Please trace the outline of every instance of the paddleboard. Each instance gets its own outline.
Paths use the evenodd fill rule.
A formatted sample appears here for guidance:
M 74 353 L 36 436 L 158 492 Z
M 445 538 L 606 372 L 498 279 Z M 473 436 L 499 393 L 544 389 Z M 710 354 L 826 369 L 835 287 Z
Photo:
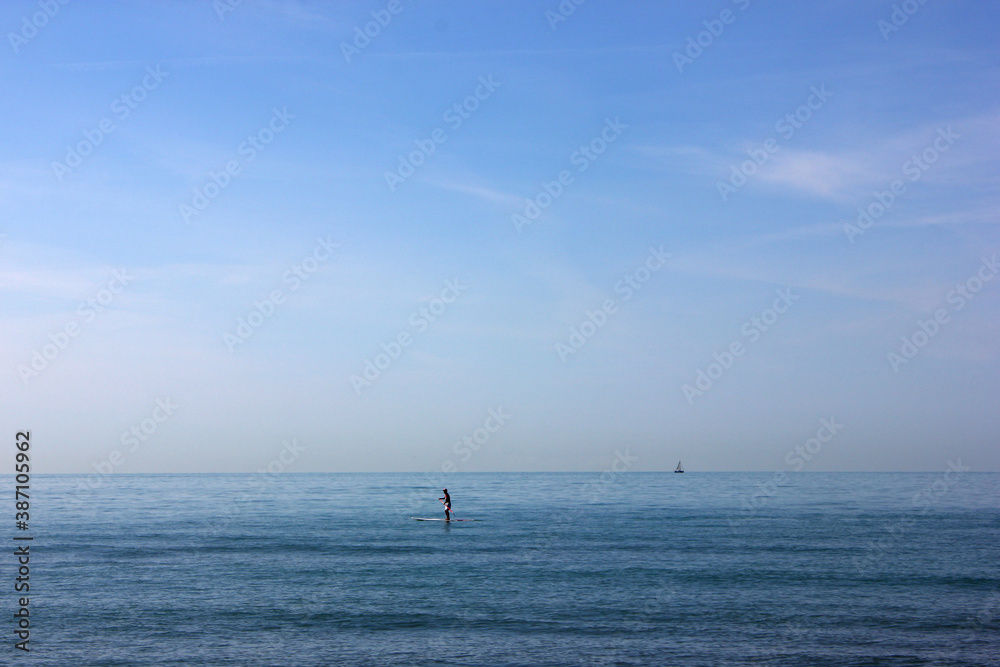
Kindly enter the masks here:
M 453 519 L 449 520 L 438 518 L 428 518 L 410 517 L 418 521 L 438 521 L 445 522 L 468 521 L 481 521 L 476 519 Z

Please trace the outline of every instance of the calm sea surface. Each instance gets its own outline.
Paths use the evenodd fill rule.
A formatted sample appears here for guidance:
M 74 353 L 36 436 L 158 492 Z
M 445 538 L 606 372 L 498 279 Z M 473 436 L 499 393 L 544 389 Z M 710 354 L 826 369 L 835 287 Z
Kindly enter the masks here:
M 564 474 L 458 474 L 448 481 L 457 517 L 480 520 L 450 524 L 414 521 L 411 516 L 443 517 L 438 483 L 421 474 L 110 475 L 93 491 L 76 476 L 33 476 L 31 498 L 31 653 L 14 651 L 14 548 L 0 559 L 4 645 L 0 664 L 49 665 L 803 665 L 1000 665 L 1000 474 L 943 471 L 935 474 L 794 473 L 779 487 L 771 474 L 684 473 Z M 12 478 L 2 481 L 4 498 L 13 498 Z

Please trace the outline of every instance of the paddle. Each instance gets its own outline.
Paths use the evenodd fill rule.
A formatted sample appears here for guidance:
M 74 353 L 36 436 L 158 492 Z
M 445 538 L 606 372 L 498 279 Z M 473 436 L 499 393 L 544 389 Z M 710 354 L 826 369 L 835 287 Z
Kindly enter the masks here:
M 454 514 L 454 512 L 450 507 L 445 501 L 444 499 L 439 498 L 439 500 L 446 508 L 451 514 Z

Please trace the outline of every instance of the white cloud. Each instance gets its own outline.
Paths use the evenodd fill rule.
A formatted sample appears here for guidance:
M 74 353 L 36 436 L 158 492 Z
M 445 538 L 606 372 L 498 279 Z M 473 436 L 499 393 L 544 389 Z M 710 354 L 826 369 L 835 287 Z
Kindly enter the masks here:
M 834 199 L 847 199 L 854 192 L 866 184 L 881 181 L 881 172 L 870 155 L 862 154 L 835 154 L 812 151 L 798 151 L 784 148 L 773 156 L 770 163 L 762 167 L 757 177 L 762 181 L 786 187 L 819 197 Z

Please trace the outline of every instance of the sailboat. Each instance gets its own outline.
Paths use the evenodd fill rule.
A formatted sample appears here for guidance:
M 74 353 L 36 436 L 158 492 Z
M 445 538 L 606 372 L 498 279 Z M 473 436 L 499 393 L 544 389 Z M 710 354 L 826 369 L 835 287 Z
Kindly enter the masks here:
M 684 471 L 681 466 L 681 462 L 679 461 L 674 473 L 683 473 Z

